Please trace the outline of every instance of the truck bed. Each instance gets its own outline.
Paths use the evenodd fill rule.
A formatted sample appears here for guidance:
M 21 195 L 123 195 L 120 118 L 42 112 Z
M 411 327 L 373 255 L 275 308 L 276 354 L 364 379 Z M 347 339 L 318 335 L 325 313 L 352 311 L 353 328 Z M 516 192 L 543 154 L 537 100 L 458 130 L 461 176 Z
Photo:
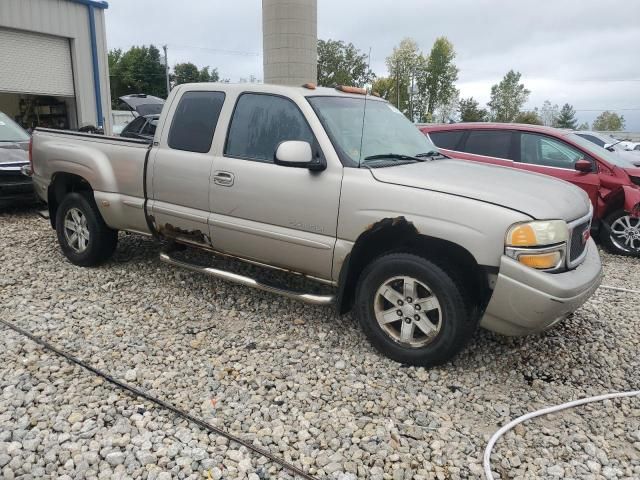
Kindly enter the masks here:
M 42 199 L 47 200 L 49 186 L 59 173 L 76 175 L 86 180 L 93 190 L 96 202 L 107 224 L 113 228 L 147 233 L 142 207 L 144 202 L 143 187 L 144 163 L 149 144 L 141 140 L 51 129 L 35 129 L 32 139 L 33 176 L 36 192 Z

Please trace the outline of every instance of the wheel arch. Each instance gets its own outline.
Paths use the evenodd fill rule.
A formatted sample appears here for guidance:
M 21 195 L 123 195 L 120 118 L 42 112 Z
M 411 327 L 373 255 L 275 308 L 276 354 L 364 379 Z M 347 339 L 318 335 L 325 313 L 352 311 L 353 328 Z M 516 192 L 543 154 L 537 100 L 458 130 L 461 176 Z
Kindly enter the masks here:
M 465 289 L 467 296 L 478 308 L 483 309 L 488 301 L 490 294 L 486 268 L 478 264 L 474 256 L 465 248 L 453 242 L 420 233 L 413 224 L 402 217 L 386 218 L 374 224 L 360 235 L 343 263 L 338 280 L 338 290 L 336 306 L 340 314 L 344 314 L 351 310 L 354 302 L 356 285 L 363 270 L 372 260 L 386 253 L 397 252 L 413 253 L 424 257 L 441 266 L 447 267 Z
M 89 192 L 93 193 L 93 189 L 90 183 L 83 177 L 75 174 L 64 172 L 57 172 L 52 175 L 52 180 L 48 188 L 47 199 L 51 226 L 55 229 L 56 225 L 56 216 L 58 207 L 66 195 L 73 192 Z

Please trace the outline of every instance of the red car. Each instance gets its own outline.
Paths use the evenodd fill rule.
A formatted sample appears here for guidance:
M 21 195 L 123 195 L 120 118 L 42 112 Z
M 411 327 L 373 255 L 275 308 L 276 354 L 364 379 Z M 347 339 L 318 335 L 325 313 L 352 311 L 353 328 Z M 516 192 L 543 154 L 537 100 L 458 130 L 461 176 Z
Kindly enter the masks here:
M 498 123 L 459 123 L 461 124 L 422 125 L 418 126 L 444 154 L 457 158 L 520 169 L 552 176 L 573 183 L 586 191 L 594 207 L 593 236 L 597 235 L 608 250 L 618 254 L 640 256 L 640 167 L 569 131 L 542 126 Z M 490 188 L 489 184 L 478 188 Z

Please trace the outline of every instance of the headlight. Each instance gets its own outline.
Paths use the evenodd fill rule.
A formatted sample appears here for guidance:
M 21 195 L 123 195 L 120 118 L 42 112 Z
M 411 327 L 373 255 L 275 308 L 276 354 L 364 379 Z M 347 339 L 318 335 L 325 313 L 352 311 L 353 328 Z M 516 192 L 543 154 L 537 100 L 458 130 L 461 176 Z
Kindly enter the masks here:
M 559 220 L 550 220 L 546 221 L 535 221 L 513 225 L 506 234 L 506 254 L 523 264 L 539 270 L 555 270 L 563 265 L 566 253 L 566 245 L 569 235 L 569 230 L 565 221 Z
M 517 224 L 511 227 L 507 234 L 506 245 L 510 247 L 533 247 L 546 246 L 566 242 L 569 234 L 568 227 L 565 221 L 559 220 L 550 220 L 548 221 L 536 221 L 525 223 Z

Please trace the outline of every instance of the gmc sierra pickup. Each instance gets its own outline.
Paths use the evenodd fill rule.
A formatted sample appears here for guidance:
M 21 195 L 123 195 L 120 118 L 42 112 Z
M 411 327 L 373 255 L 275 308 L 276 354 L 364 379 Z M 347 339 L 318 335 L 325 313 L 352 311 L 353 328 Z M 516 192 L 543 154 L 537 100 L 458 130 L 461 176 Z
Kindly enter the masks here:
M 322 295 L 286 289 L 245 276 L 180 260 L 169 247 L 160 254 L 164 262 L 317 304 L 335 303 L 340 312 L 354 311 L 370 342 L 388 357 L 407 364 L 429 366 L 447 361 L 462 348 L 479 325 L 504 335 L 521 335 L 545 330 L 581 306 L 600 284 L 601 272 L 600 256 L 589 234 L 592 212 L 588 197 L 581 189 L 550 177 L 443 157 L 418 129 L 388 102 L 354 88 L 283 87 L 270 85 L 188 84 L 175 87 L 163 108 L 152 144 L 111 137 L 38 129 L 32 137 L 30 171 L 37 194 L 48 203 L 51 222 L 64 255 L 75 265 L 94 266 L 108 259 L 115 250 L 119 230 L 151 235 L 168 244 L 193 247 L 300 274 L 331 286 L 334 294 Z

